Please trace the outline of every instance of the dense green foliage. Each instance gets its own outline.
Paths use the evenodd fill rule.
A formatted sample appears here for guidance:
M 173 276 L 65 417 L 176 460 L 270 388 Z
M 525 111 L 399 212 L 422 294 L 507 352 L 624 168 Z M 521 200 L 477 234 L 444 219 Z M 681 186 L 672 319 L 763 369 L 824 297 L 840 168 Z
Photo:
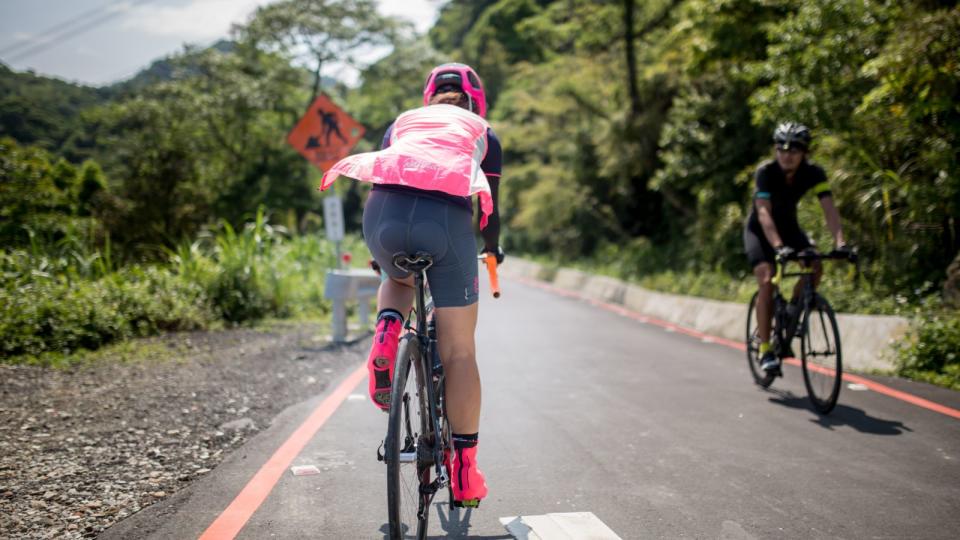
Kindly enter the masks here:
M 626 43 L 625 2 L 529 2 L 502 0 L 475 17 L 472 3 L 451 2 L 444 14 L 477 21 L 461 41 L 434 32 L 438 45 L 457 44 L 464 58 L 480 60 L 485 53 L 470 46 L 472 35 L 519 35 L 532 44 L 521 57 L 503 56 L 511 77 L 494 83 L 498 98 L 493 114 L 508 151 L 507 200 L 509 243 L 516 250 L 599 258 L 628 256 L 635 265 L 623 265 L 628 278 L 663 269 L 702 271 L 718 268 L 746 274 L 740 232 L 752 191 L 752 171 L 769 154 L 769 134 L 776 123 L 790 118 L 812 126 L 816 136 L 814 158 L 827 169 L 849 238 L 864 254 L 866 276 L 878 294 L 931 294 L 943 282 L 945 268 L 958 250 L 960 179 L 957 174 L 958 112 L 958 11 L 924 2 L 810 1 L 658 1 L 637 5 L 632 28 L 634 43 Z M 803 225 L 824 245 L 830 245 L 819 208 L 811 198 L 802 212 Z M 488 16 L 516 13 L 512 28 L 482 28 Z M 634 66 L 628 63 L 628 46 L 636 47 Z M 639 108 L 630 102 L 635 91 Z
M 71 161 L 79 161 L 89 155 L 89 142 L 83 138 L 82 111 L 105 102 L 110 94 L 109 89 L 99 89 L 81 86 L 54 79 L 38 76 L 32 73 L 15 73 L 6 66 L 0 63 L 0 137 L 11 137 L 24 144 L 35 145 L 48 150 L 54 150 Z
M 0 138 L 0 233 L 0 242 L 5 247 L 28 246 L 38 242 L 42 244 L 59 243 L 76 239 L 90 241 L 102 233 L 102 225 L 92 215 L 109 205 L 109 195 L 103 174 L 96 162 L 86 161 L 78 168 L 62 158 L 57 159 L 48 153 L 35 147 L 22 147 L 10 138 Z
M 224 222 L 220 228 L 168 252 L 164 264 L 132 264 L 115 269 L 109 250 L 101 251 L 85 247 L 76 239 L 39 248 L 6 250 L 0 254 L 0 270 L 3 276 L 0 291 L 0 358 L 93 349 L 112 341 L 166 331 L 208 328 L 222 323 L 243 323 L 267 317 L 320 316 L 330 311 L 329 303 L 322 296 L 325 270 L 336 265 L 333 245 L 314 235 L 290 236 L 281 229 L 268 225 L 262 212 L 238 232 Z M 358 239 L 350 238 L 346 249 L 361 250 Z
M 906 343 L 898 347 L 899 357 L 897 374 L 960 390 L 960 318 L 941 314 L 920 316 L 916 320 Z
M 671 0 L 614 2 L 501 0 L 496 2 L 448 2 L 431 37 L 438 47 L 479 66 L 496 101 L 492 115 L 508 156 L 503 191 L 507 247 L 569 265 L 582 265 L 663 290 L 742 300 L 753 290 L 740 232 L 750 207 L 755 167 L 771 157 L 770 134 L 778 121 L 800 121 L 814 128 L 813 159 L 826 168 L 848 241 L 859 247 L 864 273 L 856 283 L 842 267 L 829 275 L 824 288 L 840 310 L 921 315 L 911 346 L 900 351 L 908 368 L 945 374 L 952 360 L 943 351 L 958 351 L 957 310 L 938 302 L 948 266 L 960 250 L 960 104 L 960 11 L 955 2 L 846 0 Z M 822 247 L 832 245 L 819 205 L 812 196 L 800 206 L 801 224 Z

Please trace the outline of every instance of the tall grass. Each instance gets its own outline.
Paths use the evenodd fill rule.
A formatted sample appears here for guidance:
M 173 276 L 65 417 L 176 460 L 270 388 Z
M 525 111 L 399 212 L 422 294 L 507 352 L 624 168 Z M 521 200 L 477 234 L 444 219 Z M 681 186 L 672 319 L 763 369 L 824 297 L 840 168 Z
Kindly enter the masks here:
M 322 296 L 325 271 L 336 265 L 334 246 L 317 235 L 292 235 L 282 228 L 269 225 L 262 209 L 253 221 L 238 230 L 225 223 L 166 253 L 167 262 L 156 264 L 134 264 L 118 267 L 114 262 L 109 241 L 98 250 L 70 235 L 54 244 L 32 242 L 29 249 L 0 251 L 0 358 L 24 358 L 51 352 L 67 353 L 80 349 L 94 349 L 113 341 L 167 331 L 209 328 L 219 324 L 240 324 L 265 317 L 324 316 L 331 308 Z M 360 253 L 366 249 L 357 238 L 347 239 L 345 248 Z

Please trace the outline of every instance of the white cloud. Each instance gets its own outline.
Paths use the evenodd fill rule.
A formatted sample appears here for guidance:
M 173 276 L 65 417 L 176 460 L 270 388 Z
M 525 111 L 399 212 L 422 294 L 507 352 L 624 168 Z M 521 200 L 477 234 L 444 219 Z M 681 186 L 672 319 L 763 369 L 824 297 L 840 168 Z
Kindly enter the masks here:
M 257 6 L 271 3 L 277 0 L 191 0 L 187 4 L 179 6 L 167 6 L 146 4 L 130 8 L 129 14 L 124 17 L 123 28 L 150 35 L 175 37 L 184 41 L 204 41 L 226 36 L 232 23 L 244 23 Z M 437 5 L 429 0 L 378 0 L 381 13 L 400 17 L 412 21 L 419 32 L 424 32 L 431 26 L 437 15 Z
M 427 0 L 379 0 L 380 12 L 385 15 L 393 15 L 413 22 L 418 32 L 424 32 L 430 28 L 437 16 L 438 6 L 438 2 Z
M 272 0 L 192 0 L 187 4 L 180 6 L 140 5 L 132 9 L 123 22 L 123 28 L 134 31 L 156 36 L 175 37 L 183 41 L 203 41 L 226 37 L 232 24 L 245 22 L 258 5 L 268 4 Z

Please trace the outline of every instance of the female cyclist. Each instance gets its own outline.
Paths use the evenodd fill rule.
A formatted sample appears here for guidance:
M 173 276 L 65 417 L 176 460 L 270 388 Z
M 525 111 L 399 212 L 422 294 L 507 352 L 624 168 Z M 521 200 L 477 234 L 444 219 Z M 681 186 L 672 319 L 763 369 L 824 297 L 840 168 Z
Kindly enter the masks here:
M 432 254 L 435 264 L 426 271 L 435 307 L 439 351 L 446 378 L 446 398 L 454 445 L 451 471 L 454 499 L 458 501 L 478 501 L 487 495 L 487 486 L 476 462 L 482 387 L 476 362 L 474 334 L 478 315 L 478 268 L 471 216 L 472 208 L 471 195 L 478 194 L 480 227 L 485 252 L 495 253 L 499 263 L 504 257 L 499 245 L 499 217 L 497 199 L 502 159 L 501 144 L 485 119 L 486 103 L 482 82 L 471 67 L 452 62 L 433 68 L 423 89 L 424 107 L 402 113 L 387 130 L 380 151 L 354 155 L 340 161 L 324 174 L 320 189 L 325 189 L 340 175 L 374 183 L 363 213 L 363 234 L 373 257 L 388 276 L 379 289 L 377 326 L 368 362 L 370 397 L 381 410 L 389 409 L 390 388 L 404 313 L 409 313 L 414 299 L 413 276 L 392 266 L 393 254 L 425 252 Z

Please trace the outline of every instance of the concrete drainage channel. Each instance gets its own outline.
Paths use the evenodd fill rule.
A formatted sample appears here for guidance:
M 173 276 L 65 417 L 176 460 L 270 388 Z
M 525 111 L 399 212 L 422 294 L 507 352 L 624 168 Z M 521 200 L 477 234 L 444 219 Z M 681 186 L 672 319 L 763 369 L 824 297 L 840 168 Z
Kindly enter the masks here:
M 548 283 L 557 288 L 575 292 L 589 299 L 621 306 L 635 312 L 707 334 L 741 342 L 744 340 L 747 306 L 743 304 L 656 292 L 609 277 L 592 275 L 575 269 L 561 268 L 554 272 L 537 263 L 510 257 L 499 269 L 503 276 L 536 280 Z M 848 314 L 838 314 L 837 318 L 842 342 L 844 367 L 852 371 L 890 370 L 894 369 L 892 345 L 904 336 L 909 324 L 906 318 L 894 316 L 879 316 Z

